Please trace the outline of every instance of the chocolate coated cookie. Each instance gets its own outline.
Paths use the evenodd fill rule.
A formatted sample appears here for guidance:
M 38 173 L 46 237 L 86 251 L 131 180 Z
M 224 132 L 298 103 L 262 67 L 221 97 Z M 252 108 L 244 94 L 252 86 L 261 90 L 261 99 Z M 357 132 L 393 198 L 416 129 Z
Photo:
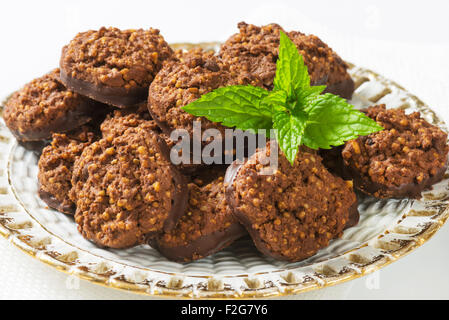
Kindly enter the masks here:
M 104 103 L 122 108 L 130 107 L 145 100 L 148 94 L 148 88 L 164 61 L 172 57 L 173 52 L 157 29 L 141 30 L 120 30 L 116 28 L 102 28 L 97 31 L 92 30 L 80 33 L 67 45 L 63 48 L 60 62 L 61 72 L 61 78 L 67 87 L 93 99 Z
M 225 129 L 221 124 L 212 122 L 205 118 L 194 116 L 182 110 L 182 107 L 198 99 L 203 95 L 221 87 L 238 84 L 248 84 L 238 77 L 231 77 L 228 66 L 221 61 L 213 52 L 206 52 L 200 49 L 195 49 L 184 53 L 177 53 L 177 59 L 166 63 L 150 86 L 148 102 L 148 108 L 153 118 L 157 123 L 167 138 L 170 138 L 171 132 L 178 129 L 183 130 L 189 135 L 191 144 L 195 138 L 203 147 L 213 140 L 201 141 L 202 133 L 208 129 L 217 129 L 220 133 L 220 143 L 224 143 Z M 193 157 L 190 153 L 188 157 L 190 163 L 182 166 L 188 172 L 193 172 L 201 168 L 205 164 L 202 162 L 195 165 Z M 196 130 L 194 135 L 194 121 L 199 121 L 201 124 L 201 129 Z M 178 141 L 171 141 L 169 145 L 174 146 Z
M 136 127 L 144 122 L 146 127 L 156 132 L 160 133 L 160 136 L 166 143 L 170 151 L 175 146 L 175 142 L 170 139 L 166 134 L 160 132 L 160 129 L 154 120 L 152 120 L 147 108 L 145 104 L 145 109 L 139 109 L 129 113 L 130 109 L 120 110 L 116 110 L 112 113 L 108 115 L 101 125 L 101 129 L 103 137 L 114 136 L 119 136 L 130 127 Z M 181 164 L 183 163 L 174 165 L 181 173 L 189 175 L 194 173 L 200 169 L 204 169 L 204 165 L 188 164 Z
M 59 69 L 56 69 L 51 72 L 26 84 L 22 89 L 14 93 L 8 100 L 5 105 L 3 116 L 6 124 L 15 137 L 19 140 L 25 142 L 46 140 L 51 138 L 52 133 L 66 132 L 77 128 L 95 118 L 99 113 L 103 113 L 105 108 L 103 104 L 98 103 L 67 89 L 60 80 L 59 75 Z
M 186 262 L 203 258 L 219 251 L 230 245 L 233 242 L 246 234 L 245 230 L 233 216 L 225 198 L 225 187 L 223 183 L 224 171 L 223 169 L 214 172 L 214 169 L 205 169 L 206 175 L 216 176 L 213 180 L 207 183 L 201 178 L 194 178 L 189 185 L 189 204 L 184 215 L 182 216 L 174 230 L 165 233 L 150 243 L 154 247 L 163 255 L 172 261 Z
M 316 153 L 301 147 L 293 167 L 280 152 L 278 169 L 272 174 L 264 174 L 269 164 L 263 164 L 270 152 L 270 144 L 267 148 L 261 149 L 247 160 L 242 166 L 234 164 L 229 167 L 225 180 L 228 185 L 226 194 L 228 202 L 237 218 L 245 227 L 251 236 L 256 246 L 263 254 L 280 260 L 299 261 L 313 255 L 320 249 L 327 246 L 331 240 L 340 236 L 344 228 L 358 223 L 357 201 L 351 183 L 335 176 L 328 172 L 321 162 L 321 158 Z
M 223 61 L 229 65 L 232 73 L 264 85 L 268 89 L 272 89 L 276 70 L 276 62 L 278 58 L 278 50 L 280 39 L 280 30 L 284 31 L 280 25 L 272 24 L 260 27 L 242 22 L 238 24 L 240 32 L 230 37 L 222 46 L 219 54 Z M 303 57 L 311 78 L 311 85 L 327 85 L 325 92 L 337 94 L 344 98 L 351 98 L 354 88 L 354 83 L 347 71 L 348 66 L 338 55 L 315 35 L 306 35 L 300 32 L 295 31 L 285 32 L 295 44 L 299 52 Z
M 447 133 L 435 126 L 430 124 L 420 116 L 419 112 L 415 112 L 408 115 L 401 109 L 386 109 L 385 105 L 370 106 L 365 112 L 368 116 L 383 126 L 385 130 L 347 142 L 342 152 L 344 163 L 344 175 L 354 180 L 355 187 L 365 193 L 380 198 L 401 198 L 405 197 L 420 198 L 421 192 L 442 179 L 447 167 L 447 156 L 449 149 L 447 142 Z
M 115 248 L 124 248 L 143 243 L 160 232 L 172 230 L 180 216 L 184 213 L 188 196 L 187 185 L 185 179 L 171 164 L 168 158 L 168 148 L 157 132 L 153 131 L 154 123 L 150 120 L 135 127 L 129 127 L 119 135 L 109 135 L 85 148 L 82 154 L 75 163 L 72 178 L 73 187 L 70 193 L 70 197 L 76 204 L 75 220 L 78 225 L 78 229 L 84 237 L 100 245 Z
M 83 126 L 74 132 L 59 134 L 53 134 L 51 144 L 44 148 L 38 162 L 39 197 L 50 207 L 67 214 L 73 215 L 75 212 L 75 203 L 69 199 L 69 193 L 72 187 L 71 181 L 72 175 L 72 171 L 75 161 L 81 154 L 84 148 L 90 144 L 97 138 L 91 127 Z
M 233 78 L 229 71 L 229 67 L 211 52 L 207 52 L 200 49 L 194 49 L 190 51 L 182 54 L 178 54 L 178 59 L 167 62 L 158 74 L 150 87 L 148 101 L 148 108 L 154 120 L 158 123 L 165 134 L 170 135 L 173 130 L 178 129 L 186 129 L 191 137 L 193 134 L 193 120 L 201 121 L 202 130 L 213 128 L 223 131 L 224 129 L 220 124 L 212 122 L 202 117 L 196 117 L 182 110 L 182 107 L 196 100 L 205 94 L 217 88 L 238 84 L 244 84 L 239 77 Z

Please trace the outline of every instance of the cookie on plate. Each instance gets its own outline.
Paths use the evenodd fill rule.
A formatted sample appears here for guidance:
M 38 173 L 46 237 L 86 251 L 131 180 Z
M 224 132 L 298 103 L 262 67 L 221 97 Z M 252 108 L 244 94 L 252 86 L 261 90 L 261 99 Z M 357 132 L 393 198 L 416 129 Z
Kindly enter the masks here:
M 78 229 L 86 239 L 92 240 L 99 245 L 114 248 L 124 248 L 143 243 L 160 232 L 172 230 L 180 216 L 184 213 L 188 196 L 187 185 L 185 179 L 174 167 L 168 159 L 168 149 L 162 138 L 153 129 L 155 125 L 151 122 L 141 124 L 135 127 L 129 127 L 120 135 L 109 135 L 86 147 L 75 163 L 72 178 L 73 187 L 70 193 L 70 197 L 76 204 L 75 220 L 78 225 Z
M 270 143 L 266 148 L 260 149 L 243 164 L 234 164 L 229 167 L 225 180 L 227 186 L 226 197 L 237 219 L 242 223 L 249 233 L 259 251 L 266 255 L 280 260 L 299 261 L 313 255 L 320 249 L 327 246 L 331 240 L 340 236 L 344 228 L 354 225 L 358 222 L 357 200 L 351 183 L 335 176 L 328 172 L 321 162 L 321 158 L 314 152 L 302 146 L 292 167 L 288 160 L 279 152 L 278 167 L 271 175 L 268 170 L 270 153 Z
M 223 183 L 224 173 L 223 169 L 216 171 L 209 169 L 204 170 L 209 179 L 213 176 L 212 181 L 207 182 L 201 178 L 194 178 L 189 185 L 189 203 L 185 213 L 180 219 L 175 229 L 169 232 L 163 234 L 150 243 L 154 247 L 163 255 L 172 261 L 186 262 L 200 259 L 222 250 L 236 240 L 247 234 L 245 230 L 235 218 L 225 199 L 225 187 Z
M 71 181 L 72 175 L 72 171 L 75 161 L 81 154 L 84 148 L 93 142 L 97 136 L 89 126 L 84 126 L 71 133 L 53 134 L 51 144 L 44 148 L 38 162 L 39 197 L 50 207 L 66 214 L 73 215 L 75 211 L 75 204 L 69 197 L 69 193 L 72 187 Z
M 170 139 L 166 134 L 160 132 L 160 128 L 153 119 L 152 121 L 146 105 L 143 110 L 139 108 L 131 112 L 130 108 L 126 109 L 114 110 L 114 112 L 108 115 L 101 125 L 101 130 L 103 137 L 118 136 L 131 127 L 136 127 L 145 122 L 146 127 L 156 132 L 160 133 L 160 137 L 165 141 L 170 151 L 175 146 L 175 142 Z M 197 165 L 192 163 L 188 164 L 181 164 L 183 163 L 175 165 L 180 172 L 187 175 L 192 174 L 205 167 L 202 165 Z
M 160 131 L 156 123 L 150 119 L 151 117 L 148 111 L 146 103 L 144 104 L 139 104 L 136 108 L 118 109 L 113 111 L 112 113 L 108 114 L 104 121 L 101 123 L 100 128 L 103 137 L 105 138 L 109 136 L 119 136 L 123 134 L 128 128 L 135 127 L 144 124 L 148 129 L 159 132 Z
M 60 62 L 61 78 L 67 87 L 75 91 L 98 101 L 121 108 L 130 107 L 147 99 L 149 86 L 165 60 L 170 59 L 174 53 L 157 29 L 120 30 L 116 28 L 102 28 L 97 31 L 92 30 L 80 33 L 67 45 L 63 48 Z
M 207 52 L 200 49 L 193 49 L 184 53 L 177 53 L 177 59 L 172 61 L 167 62 L 158 74 L 149 88 L 148 107 L 152 117 L 157 123 L 166 137 L 170 138 L 171 133 L 175 130 L 185 130 L 189 136 L 192 144 L 194 138 L 204 147 L 213 140 L 201 141 L 202 133 L 208 129 L 216 129 L 220 133 L 220 137 L 224 137 L 225 128 L 221 124 L 212 122 L 205 118 L 192 115 L 182 110 L 182 107 L 198 99 L 203 95 L 208 93 L 215 89 L 231 85 L 242 84 L 248 84 L 245 79 L 238 77 L 231 77 L 228 66 L 221 61 L 213 52 Z M 200 168 L 205 164 L 203 162 L 196 164 L 193 160 L 193 156 L 188 154 L 189 164 L 183 167 L 189 172 L 193 172 Z M 194 136 L 194 121 L 199 121 L 201 125 L 201 130 L 197 129 Z M 173 141 L 170 143 L 173 147 L 177 141 Z M 225 142 L 221 138 L 220 143 Z
M 260 27 L 242 22 L 238 24 L 240 32 L 230 37 L 221 47 L 219 54 L 223 61 L 229 65 L 231 72 L 259 83 L 269 89 L 273 89 L 273 82 L 276 71 L 276 62 L 278 58 L 278 50 L 280 39 L 280 30 L 284 31 L 280 25 L 272 24 Z M 297 31 L 285 32 L 296 45 L 299 52 L 303 57 L 311 78 L 311 85 L 327 85 L 327 89 L 323 92 L 327 92 L 339 95 L 344 98 L 351 98 L 354 88 L 354 83 L 350 76 L 347 72 L 348 66 L 336 53 L 315 35 L 306 35 Z
M 442 179 L 447 167 L 447 161 L 449 148 L 447 144 L 447 133 L 423 119 L 418 111 L 407 115 L 403 109 L 386 109 L 386 105 L 376 105 L 365 110 L 366 114 L 386 129 L 348 142 L 347 142 L 342 152 L 344 164 L 344 175 L 354 180 L 354 187 L 365 193 L 380 198 L 420 198 L 421 192 Z
M 207 51 L 200 49 L 193 49 L 184 53 L 177 53 L 177 59 L 172 61 L 167 62 L 158 74 L 149 89 L 148 106 L 150 112 L 153 118 L 161 128 L 163 132 L 169 136 L 174 129 L 182 129 L 187 130 L 191 137 L 193 136 L 193 120 L 201 121 L 202 129 L 205 130 L 211 128 L 217 129 L 223 131 L 224 129 L 220 124 L 212 122 L 202 117 L 196 117 L 182 110 L 182 107 L 196 100 L 205 94 L 215 89 L 235 84 L 239 84 L 239 79 L 231 77 L 228 66 L 221 61 L 213 52 Z
M 88 122 L 105 111 L 105 106 L 80 95 L 66 88 L 59 79 L 59 69 L 54 69 L 53 71 L 39 78 L 35 79 L 16 92 L 9 98 L 4 107 L 3 116 L 6 124 L 15 137 L 21 142 L 41 141 L 51 138 L 52 133 L 66 132 L 75 129 Z

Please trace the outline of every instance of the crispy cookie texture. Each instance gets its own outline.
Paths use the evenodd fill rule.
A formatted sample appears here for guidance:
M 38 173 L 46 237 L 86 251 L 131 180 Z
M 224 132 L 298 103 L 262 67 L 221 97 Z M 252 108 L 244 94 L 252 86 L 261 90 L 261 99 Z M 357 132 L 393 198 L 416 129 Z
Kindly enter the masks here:
M 157 29 L 120 30 L 116 28 L 102 28 L 98 30 L 92 30 L 77 34 L 73 40 L 62 49 L 62 55 L 60 60 L 61 74 L 61 79 L 67 86 L 75 91 L 107 104 L 123 108 L 129 107 L 146 100 L 149 86 L 165 61 L 172 58 L 173 52 Z
M 115 136 L 119 136 L 123 134 L 128 128 L 134 128 L 140 125 L 144 125 L 148 129 L 156 132 L 160 131 L 156 123 L 152 120 L 145 103 L 143 107 L 123 109 L 114 110 L 112 113 L 108 114 L 104 121 L 101 123 L 100 128 L 103 137 Z
M 245 230 L 233 215 L 231 210 L 225 198 L 224 169 L 207 168 L 203 174 L 212 176 L 205 179 L 198 177 L 193 177 L 188 186 L 189 190 L 189 203 L 185 213 L 180 219 L 175 229 L 169 232 L 163 234 L 150 244 L 171 261 L 187 262 L 200 259 L 222 250 L 236 240 L 246 234 Z M 213 181 L 205 182 L 213 176 Z
M 447 133 L 423 119 L 418 111 L 407 115 L 403 109 L 387 109 L 385 105 L 375 105 L 365 110 L 366 114 L 385 128 L 381 131 L 347 142 L 342 152 L 345 176 L 354 180 L 355 187 L 365 193 L 380 198 L 401 198 L 405 197 L 420 198 L 421 192 L 442 179 L 447 167 L 447 161 L 449 148 L 447 144 Z
M 160 133 L 160 137 L 164 140 L 170 150 L 175 146 L 176 142 L 170 139 L 169 135 L 159 132 L 161 131 L 157 123 L 151 118 L 145 103 L 145 109 L 138 108 L 137 110 L 124 109 L 116 110 L 113 113 L 109 114 L 100 126 L 103 137 L 114 136 L 121 136 L 129 127 L 136 127 L 144 123 L 148 129 Z M 205 164 L 200 164 L 200 165 L 192 163 L 186 164 L 181 163 L 174 166 L 183 174 L 190 175 L 200 170 L 205 168 Z M 180 150 L 180 156 L 183 154 Z
M 50 207 L 66 214 L 73 215 L 75 211 L 75 203 L 69 199 L 69 193 L 72 187 L 71 181 L 73 165 L 84 149 L 95 140 L 97 136 L 89 126 L 83 126 L 74 132 L 58 134 L 53 134 L 51 144 L 44 148 L 38 162 L 39 197 Z
M 248 84 L 244 79 L 237 77 L 231 77 L 228 65 L 225 64 L 212 52 L 199 49 L 193 49 L 184 53 L 176 52 L 177 59 L 167 62 L 158 74 L 149 89 L 148 106 L 150 112 L 154 119 L 160 126 L 164 133 L 170 135 L 171 131 L 177 129 L 185 129 L 193 136 L 193 120 L 201 121 L 203 130 L 211 128 L 223 130 L 222 126 L 218 124 L 201 117 L 196 117 L 182 110 L 182 107 L 198 99 L 203 95 L 212 91 L 212 90 L 230 85 L 243 84 Z
M 73 187 L 70 193 L 70 197 L 77 205 L 75 220 L 78 225 L 78 229 L 84 237 L 102 246 L 114 248 L 124 248 L 143 243 L 148 239 L 163 231 L 168 231 L 174 228 L 178 219 L 184 212 L 187 202 L 187 184 L 185 178 L 172 166 L 167 157 L 168 153 L 168 148 L 157 132 L 153 131 L 154 125 L 150 120 L 135 127 L 129 127 L 120 135 L 110 135 L 88 146 L 75 163 L 72 178 Z
M 3 117 L 7 126 L 13 134 L 19 141 L 26 142 L 40 141 L 48 139 L 51 139 L 52 133 L 66 132 L 75 129 L 88 122 L 100 111 L 104 109 L 104 105 L 97 103 L 66 88 L 60 80 L 59 73 L 59 69 L 55 69 L 49 73 L 33 80 L 11 96 L 6 103 L 3 113 Z
M 218 123 L 214 123 L 203 117 L 197 117 L 182 110 L 182 107 L 198 99 L 203 95 L 221 87 L 239 84 L 248 84 L 248 80 L 241 77 L 231 77 L 229 66 L 223 63 L 213 52 L 200 49 L 193 49 L 187 52 L 176 52 L 176 60 L 168 61 L 158 74 L 149 89 L 148 108 L 152 116 L 163 132 L 170 146 L 176 145 L 177 141 L 169 141 L 171 133 L 176 129 L 186 130 L 192 140 L 201 141 L 202 132 L 208 129 L 217 129 L 224 138 L 225 127 Z M 180 165 L 181 170 L 189 174 L 204 168 L 204 163 L 193 163 L 193 156 L 189 155 L 190 163 Z M 199 121 L 201 125 L 201 131 L 197 129 L 194 135 L 194 121 Z M 213 141 L 211 140 L 201 142 L 202 147 Z
M 321 162 L 321 158 L 315 152 L 302 147 L 292 167 L 284 155 L 279 157 L 278 169 L 272 174 L 268 174 L 266 160 L 270 153 L 270 144 L 265 149 L 261 149 L 247 160 L 243 165 L 234 164 L 229 167 L 225 180 L 228 185 L 226 193 L 227 201 L 232 208 L 235 216 L 247 229 L 259 251 L 266 255 L 280 260 L 299 261 L 313 255 L 320 249 L 327 246 L 332 239 L 340 237 L 344 228 L 353 225 L 358 222 L 357 200 L 351 183 L 335 176 L 328 172 Z
M 248 79 L 264 86 L 268 89 L 272 89 L 276 70 L 276 62 L 279 54 L 280 30 L 285 31 L 277 24 L 271 24 L 260 27 L 242 22 L 238 24 L 240 32 L 232 36 L 222 45 L 219 55 L 230 67 L 231 73 Z M 311 78 L 311 84 L 316 85 L 327 85 L 325 92 L 337 94 L 345 98 L 351 98 L 354 88 L 354 83 L 347 71 L 348 66 L 331 48 L 315 35 L 306 35 L 297 31 L 285 32 L 295 44 L 303 57 Z

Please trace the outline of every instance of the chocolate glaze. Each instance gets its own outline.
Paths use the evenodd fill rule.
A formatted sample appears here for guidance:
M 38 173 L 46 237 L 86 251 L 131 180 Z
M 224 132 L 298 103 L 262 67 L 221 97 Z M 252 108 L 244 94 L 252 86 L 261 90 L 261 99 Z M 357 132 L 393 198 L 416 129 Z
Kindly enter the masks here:
M 188 203 L 188 196 L 189 194 L 187 184 L 188 179 L 178 171 L 174 165 L 171 165 L 172 169 L 172 173 L 173 179 L 175 183 L 175 193 L 173 197 L 171 209 L 168 215 L 167 219 L 164 223 L 164 231 L 169 231 L 174 229 L 178 220 L 184 213 L 187 207 Z M 164 140 L 158 135 L 157 137 L 159 146 L 162 154 L 170 163 L 170 150 Z
M 100 84 L 96 84 L 77 79 L 70 76 L 61 69 L 60 74 L 61 82 L 68 88 L 73 91 L 97 101 L 120 108 L 126 108 L 131 107 L 146 100 L 148 93 L 148 87 L 139 87 L 128 89 L 121 87 L 108 87 Z
M 101 105 L 96 102 L 86 98 L 85 101 L 77 108 L 66 113 L 53 121 L 49 122 L 47 126 L 39 129 L 30 128 L 23 132 L 16 130 L 11 130 L 12 134 L 19 140 L 24 142 L 46 140 L 51 138 L 52 133 L 61 133 L 70 131 L 79 127 L 82 125 L 87 123 L 98 116 L 97 114 L 102 113 L 103 105 Z
M 348 221 L 345 226 L 344 229 L 344 230 L 357 225 L 359 221 L 360 217 L 360 215 L 358 209 L 358 201 L 357 201 L 353 203 L 353 204 L 349 209 L 349 214 Z
M 172 131 L 167 124 L 167 123 L 159 119 L 159 117 L 153 112 L 150 106 L 150 101 L 148 101 L 147 108 L 148 106 L 148 110 L 152 118 L 156 123 L 164 134 L 166 134 L 169 138 Z
M 17 143 L 26 149 L 33 152 L 35 155 L 39 157 L 41 155 L 44 148 L 52 142 L 49 140 L 29 141 L 22 141 L 18 140 Z
M 59 202 L 53 195 L 45 191 L 39 186 L 38 193 L 39 196 L 49 207 L 54 209 L 60 212 L 70 215 L 74 215 L 76 209 L 75 204 L 69 205 L 64 205 Z
M 353 93 L 355 89 L 355 84 L 352 78 L 349 77 L 343 81 L 336 83 L 331 84 L 329 85 L 327 84 L 328 78 L 328 76 L 327 76 L 311 83 L 312 87 L 313 86 L 325 85 L 326 87 L 323 93 L 329 93 L 334 94 L 346 99 L 351 99 Z M 271 87 L 270 90 L 272 89 Z
M 200 185 L 206 185 L 210 183 L 218 177 L 220 176 L 224 176 L 226 173 L 228 166 L 224 164 L 210 164 L 212 165 L 207 165 L 204 169 L 189 175 L 190 182 L 196 183 L 196 179 L 201 181 Z
M 200 259 L 222 250 L 236 240 L 248 234 L 244 227 L 234 220 L 228 227 L 221 226 L 220 230 L 216 229 L 206 233 L 202 229 L 202 234 L 197 238 L 184 245 L 176 244 L 168 244 L 155 238 L 149 238 L 148 243 L 163 255 L 170 260 L 180 262 L 186 262 Z M 219 177 L 223 177 L 228 166 L 222 165 L 212 165 L 207 167 L 207 170 L 203 170 L 189 177 L 190 182 L 199 186 L 205 186 L 211 183 Z
M 354 180 L 354 185 L 357 189 L 366 194 L 373 196 L 376 192 L 381 190 L 386 191 L 390 191 L 396 195 L 396 198 L 406 198 L 421 199 L 421 192 L 427 189 L 431 188 L 432 185 L 442 180 L 447 169 L 447 163 L 445 166 L 438 169 L 435 175 L 423 180 L 420 184 L 414 183 L 403 184 L 399 186 L 386 186 L 369 180 L 364 178 L 355 170 L 348 166 L 343 165 L 343 174 L 346 178 Z
M 322 162 L 326 169 L 335 175 L 341 177 L 343 177 L 343 158 L 341 154 L 341 153 L 344 147 L 344 145 L 340 145 L 342 146 L 333 147 L 330 149 L 320 149 L 319 151 L 319 155 L 323 158 Z
M 164 256 L 170 260 L 178 262 L 187 262 L 198 258 L 199 257 L 205 257 L 215 253 L 230 245 L 231 243 L 247 234 L 244 228 L 238 223 L 234 223 L 224 230 L 215 232 L 202 236 L 185 246 L 169 247 L 160 246 L 158 242 L 154 239 L 150 239 L 149 244 L 156 249 Z
M 250 235 L 257 249 L 262 253 L 267 256 L 273 257 L 278 260 L 287 260 L 284 256 L 274 253 L 267 249 L 267 245 L 265 243 L 260 237 L 257 231 L 252 228 L 252 224 L 246 215 L 241 213 L 239 210 L 235 209 L 237 206 L 233 195 L 234 191 L 233 187 L 233 183 L 239 171 L 243 166 L 243 164 L 237 164 L 235 160 L 228 168 L 224 179 L 224 183 L 227 184 L 226 191 L 226 199 L 229 203 L 229 205 L 232 209 L 235 216 L 239 221 L 245 228 Z M 358 204 L 357 201 L 349 208 L 349 218 L 346 224 L 344 229 L 346 229 L 356 225 L 359 220 Z
M 351 99 L 353 93 L 355 89 L 355 85 L 353 79 L 349 78 L 346 80 L 338 83 L 332 84 L 327 86 L 323 93 L 331 93 L 339 96 L 346 99 Z

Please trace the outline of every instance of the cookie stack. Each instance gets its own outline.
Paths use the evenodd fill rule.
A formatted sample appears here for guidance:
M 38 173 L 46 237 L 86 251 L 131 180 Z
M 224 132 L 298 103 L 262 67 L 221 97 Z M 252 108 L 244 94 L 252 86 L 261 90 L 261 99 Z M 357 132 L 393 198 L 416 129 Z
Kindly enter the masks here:
M 357 201 L 351 180 L 362 191 L 379 197 L 418 196 L 420 191 L 441 179 L 447 160 L 446 134 L 423 120 L 417 114 L 409 115 L 379 107 L 368 108 L 367 114 L 384 125 L 387 130 L 348 142 L 343 151 L 337 148 L 332 154 L 339 164 L 333 174 L 327 169 L 328 155 L 302 147 L 292 166 L 280 152 L 278 169 L 271 175 L 262 174 L 266 162 L 260 161 L 272 152 L 270 144 L 248 156 L 245 162 L 228 165 L 210 165 L 203 163 L 172 164 L 169 151 L 177 143 L 169 138 L 172 130 L 183 129 L 194 141 L 193 121 L 201 121 L 201 130 L 214 129 L 224 133 L 223 125 L 184 112 L 181 108 L 214 89 L 236 84 L 258 86 L 272 90 L 278 54 L 280 25 L 272 24 L 260 27 L 240 22 L 240 31 L 228 39 L 217 54 L 197 48 L 189 51 L 174 51 L 166 42 L 157 29 L 122 30 L 109 28 L 79 33 L 62 51 L 59 68 L 27 84 L 7 101 L 3 114 L 5 122 L 18 141 L 26 147 L 46 146 L 39 150 L 39 196 L 52 208 L 69 215 L 73 215 L 79 231 L 85 238 L 103 247 L 120 249 L 148 243 L 170 260 L 184 262 L 200 259 L 221 250 L 239 238 L 249 235 L 260 252 L 276 259 L 298 261 L 309 257 L 341 235 L 343 230 L 358 223 Z M 327 85 L 326 91 L 347 98 L 352 96 L 355 85 L 347 71 L 348 66 L 337 54 L 316 36 L 294 31 L 287 33 L 303 57 L 314 85 Z

